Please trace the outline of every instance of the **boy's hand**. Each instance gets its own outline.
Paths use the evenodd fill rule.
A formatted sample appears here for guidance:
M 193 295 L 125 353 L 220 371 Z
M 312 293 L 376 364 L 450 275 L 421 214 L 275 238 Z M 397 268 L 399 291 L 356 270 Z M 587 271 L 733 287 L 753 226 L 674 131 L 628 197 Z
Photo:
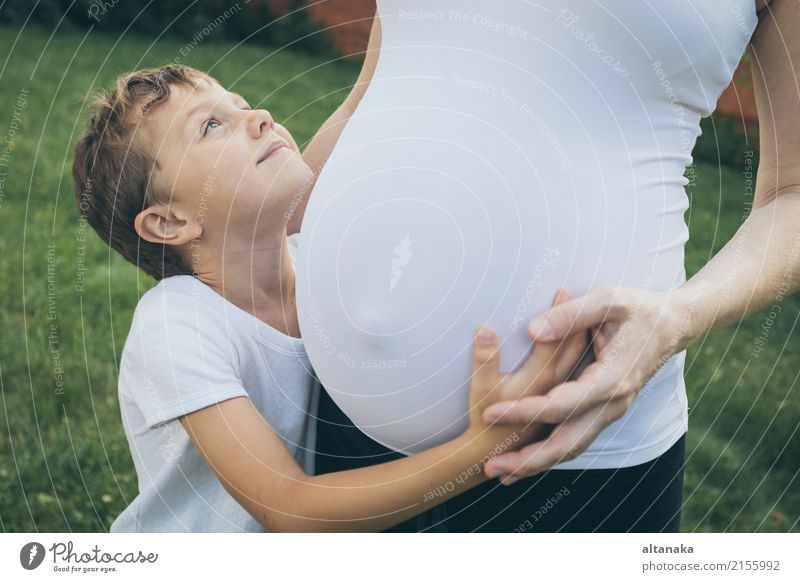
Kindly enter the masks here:
M 553 387 L 567 380 L 587 356 L 594 356 L 590 349 L 590 332 L 578 331 L 552 342 L 537 341 L 533 352 L 517 372 L 504 375 L 501 396 L 503 400 L 519 399 L 528 396 L 545 394 Z M 558 289 L 552 305 L 558 305 L 570 301 L 569 289 Z
M 489 427 L 482 420 L 483 409 L 500 400 L 518 399 L 527 396 L 544 394 L 552 387 L 565 381 L 581 361 L 589 348 L 589 334 L 581 331 L 554 342 L 537 342 L 533 352 L 516 372 L 502 375 L 499 371 L 499 341 L 493 330 L 485 327 L 478 330 L 474 339 L 473 356 L 473 372 L 470 395 L 470 429 L 479 433 L 484 431 Z M 506 427 L 506 432 L 524 430 L 529 439 L 537 434 L 541 434 L 544 425 L 535 425 L 536 431 L 532 425 L 521 425 L 517 427 Z M 561 288 L 555 296 L 554 306 L 569 300 L 569 291 Z

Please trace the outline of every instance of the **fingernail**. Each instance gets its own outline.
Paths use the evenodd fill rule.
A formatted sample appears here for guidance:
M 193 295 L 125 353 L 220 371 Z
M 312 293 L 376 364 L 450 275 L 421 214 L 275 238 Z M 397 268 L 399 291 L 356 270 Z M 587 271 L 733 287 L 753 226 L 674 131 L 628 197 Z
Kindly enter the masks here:
M 478 339 L 479 343 L 484 344 L 490 344 L 494 343 L 496 337 L 494 331 L 489 328 L 483 327 L 478 335 Z
M 498 415 L 489 413 L 484 413 L 483 417 L 485 422 L 488 424 L 491 424 L 495 423 L 498 418 Z
M 502 485 L 509 486 L 513 484 L 519 480 L 519 478 L 518 477 L 510 476 L 502 481 Z
M 550 341 L 554 339 L 554 333 L 550 325 L 546 322 L 534 322 L 529 323 L 529 332 L 538 339 L 545 341 Z
M 491 424 L 499 420 L 501 416 L 507 412 L 513 405 L 504 405 L 499 403 L 494 405 L 493 405 L 486 409 L 483 414 L 484 421 Z
M 493 466 L 485 470 L 486 475 L 490 478 L 502 478 L 506 474 L 502 466 Z

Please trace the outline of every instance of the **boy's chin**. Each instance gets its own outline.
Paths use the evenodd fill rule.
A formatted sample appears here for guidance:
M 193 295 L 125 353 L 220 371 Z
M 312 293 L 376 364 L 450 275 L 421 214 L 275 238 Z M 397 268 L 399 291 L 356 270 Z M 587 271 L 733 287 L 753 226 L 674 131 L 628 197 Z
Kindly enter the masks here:
M 315 177 L 313 173 L 309 171 L 292 175 L 291 179 L 287 180 L 280 184 L 280 199 L 284 201 L 287 205 L 297 205 L 299 201 L 306 199 L 310 193 L 315 181 Z

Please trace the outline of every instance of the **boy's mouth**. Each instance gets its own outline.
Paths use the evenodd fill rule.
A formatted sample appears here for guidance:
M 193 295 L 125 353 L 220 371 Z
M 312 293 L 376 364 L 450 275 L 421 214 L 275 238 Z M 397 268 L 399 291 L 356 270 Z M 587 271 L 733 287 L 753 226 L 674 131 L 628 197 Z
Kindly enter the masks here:
M 276 140 L 269 144 L 269 145 L 257 161 L 256 166 L 270 157 L 276 152 L 284 148 L 288 147 L 287 144 L 280 139 L 276 139 Z

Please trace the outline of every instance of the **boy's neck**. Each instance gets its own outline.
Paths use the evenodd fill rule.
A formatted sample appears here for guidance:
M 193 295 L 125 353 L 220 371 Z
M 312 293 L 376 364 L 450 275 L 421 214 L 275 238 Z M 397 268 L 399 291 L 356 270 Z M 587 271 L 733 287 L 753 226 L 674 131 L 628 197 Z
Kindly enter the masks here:
M 196 277 L 238 307 L 286 335 L 300 337 L 295 298 L 295 274 L 288 251 L 286 235 L 282 234 L 281 240 L 256 242 L 254 249 L 252 242 L 237 245 L 229 239 L 217 246 L 211 241 L 196 245 L 191 251 Z

